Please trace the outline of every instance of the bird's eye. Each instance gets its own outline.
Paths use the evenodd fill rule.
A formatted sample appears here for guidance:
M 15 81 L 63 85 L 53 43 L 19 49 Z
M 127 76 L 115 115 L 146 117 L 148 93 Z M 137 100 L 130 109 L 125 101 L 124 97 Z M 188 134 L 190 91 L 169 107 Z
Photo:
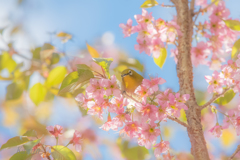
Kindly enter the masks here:
M 130 75 L 132 75 L 132 71 L 130 69 L 128 73 Z

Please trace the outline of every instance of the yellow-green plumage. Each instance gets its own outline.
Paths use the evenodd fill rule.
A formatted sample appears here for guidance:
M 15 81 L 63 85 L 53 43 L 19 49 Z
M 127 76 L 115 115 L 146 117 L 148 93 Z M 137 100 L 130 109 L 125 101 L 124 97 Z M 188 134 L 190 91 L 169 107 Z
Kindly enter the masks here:
M 123 91 L 126 91 L 128 93 L 132 93 L 130 94 L 134 93 L 135 89 L 140 85 L 141 85 L 143 78 L 142 76 L 133 70 L 131 69 L 124 69 L 126 70 L 122 71 L 121 75 L 122 77 L 122 81 Z

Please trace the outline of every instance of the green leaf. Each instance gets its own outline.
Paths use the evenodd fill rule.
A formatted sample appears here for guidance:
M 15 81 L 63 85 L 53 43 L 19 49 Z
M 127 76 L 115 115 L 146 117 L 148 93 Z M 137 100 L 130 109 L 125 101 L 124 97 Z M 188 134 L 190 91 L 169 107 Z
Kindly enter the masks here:
M 76 157 L 74 153 L 68 148 L 64 146 L 58 145 L 57 146 L 53 146 L 51 152 L 51 154 L 54 159 L 55 160 L 76 160 Z
M 57 53 L 53 53 L 51 59 L 51 65 L 57 64 L 60 60 L 60 55 Z
M 84 109 L 83 107 L 79 106 L 78 106 L 80 111 L 82 115 L 83 118 L 84 116 L 89 115 L 87 114 L 88 110 L 89 109 Z
M 228 91 L 223 95 L 225 96 L 221 97 L 214 101 L 214 103 L 221 105 L 226 105 L 228 103 L 234 98 L 235 94 L 233 90 L 232 89 Z
M 72 84 L 78 81 L 79 78 L 78 73 L 79 72 L 76 71 L 69 73 L 64 79 L 61 85 L 59 92 L 59 94 L 62 93 L 70 92 L 70 90 L 65 87 L 67 87 Z
M 40 52 L 42 48 L 40 47 L 38 47 L 32 50 L 31 51 L 33 56 L 31 57 L 36 60 L 40 60 L 41 56 L 40 58 Z
M 30 154 L 32 150 L 33 147 L 38 144 L 41 140 L 41 138 L 31 141 L 28 142 L 23 145 L 24 148 L 27 152 L 27 154 Z
M 14 83 L 9 84 L 7 87 L 6 100 L 14 100 L 20 98 L 23 92 L 23 89 L 21 85 L 17 83 L 14 82 Z
M 13 155 L 9 160 L 31 160 L 31 157 L 34 155 L 30 154 L 26 154 L 28 153 L 25 151 L 20 151 L 22 152 L 18 152 Z
M 146 156 L 149 155 L 149 151 L 144 147 L 139 146 L 133 147 L 130 148 L 129 145 L 129 141 L 122 141 L 122 139 L 120 138 L 117 139 L 117 144 L 119 147 L 125 159 L 126 158 L 128 160 L 142 160 L 146 159 Z
M 150 8 L 155 6 L 159 4 L 158 3 L 156 0 L 147 0 L 139 7 L 142 8 Z
M 35 105 L 39 105 L 41 101 L 42 102 L 43 101 L 46 95 L 47 91 L 47 90 L 41 83 L 37 83 L 30 89 L 29 94 L 30 98 L 34 103 Z
M 240 50 L 240 39 L 238 39 L 234 44 L 232 48 L 232 51 L 231 56 L 232 60 L 236 59 L 238 54 L 239 54 Z
M 68 40 L 72 39 L 72 35 L 64 32 L 60 32 L 57 34 L 55 35 L 60 38 L 62 42 L 62 43 L 66 43 Z
M 69 92 L 73 93 L 77 90 L 83 86 L 88 83 L 91 78 L 94 78 L 94 76 L 92 72 L 93 71 L 87 70 L 81 70 L 81 71 L 77 76 L 77 72 L 73 72 L 66 77 L 66 79 L 62 85 L 60 89 L 59 94 L 61 94 Z
M 88 51 L 92 57 L 93 58 L 98 58 L 99 56 L 99 54 L 96 49 L 95 49 L 87 43 L 86 43 Z
M 14 137 L 10 139 L 4 144 L 1 146 L 0 151 L 7 148 L 10 148 L 25 144 L 25 143 L 29 142 L 29 139 L 27 137 L 23 136 L 18 136 Z
M 128 59 L 124 61 L 120 61 L 118 66 L 125 65 L 128 67 L 131 67 L 137 69 L 142 72 L 143 72 L 144 68 L 144 67 L 137 59 L 129 58 Z
M 77 69 L 80 70 L 91 70 L 91 68 L 85 64 L 76 64 Z
M 128 148 L 128 149 L 123 151 L 123 155 L 128 159 L 126 160 L 142 160 L 146 159 L 146 156 L 150 154 L 149 153 L 148 151 L 145 147 L 137 146 L 136 147 Z
M 93 58 L 94 62 L 101 66 L 104 70 L 107 75 L 108 78 L 110 78 L 109 69 L 111 62 L 112 64 L 113 58 Z
M 211 0 L 211 2 L 214 2 L 216 6 L 217 6 L 220 0 L 215 1 L 217 0 Z
M 32 137 L 36 137 L 37 135 L 36 131 L 32 129 L 31 129 L 27 131 L 23 134 L 23 136 Z
M 4 51 L 4 53 L 3 51 L 1 56 L 0 54 L 0 70 L 5 69 L 7 69 L 9 73 L 13 72 L 15 69 L 17 65 L 17 64 L 12 58 L 8 52 Z
M 50 56 L 51 56 L 55 49 L 56 48 L 49 43 L 45 43 L 41 49 L 41 50 L 40 54 L 44 57 L 42 58 L 46 58 Z
M 66 67 L 62 66 L 58 66 L 56 67 L 50 71 L 48 78 L 47 76 L 46 85 L 47 87 L 51 87 L 56 85 L 60 85 L 58 84 L 62 83 L 63 79 L 64 79 L 67 72 L 67 71 Z
M 91 71 L 91 68 L 85 64 L 78 64 L 76 65 L 77 67 L 77 71 L 79 75 L 82 75 L 82 72 L 85 72 L 87 70 Z
M 167 50 L 165 48 L 161 48 L 160 50 L 160 54 L 158 58 L 154 58 L 154 60 L 155 64 L 159 66 L 161 68 L 162 68 L 164 64 L 167 57 Z
M 236 31 L 240 31 L 240 22 L 237 20 L 224 20 L 225 24 L 231 29 Z

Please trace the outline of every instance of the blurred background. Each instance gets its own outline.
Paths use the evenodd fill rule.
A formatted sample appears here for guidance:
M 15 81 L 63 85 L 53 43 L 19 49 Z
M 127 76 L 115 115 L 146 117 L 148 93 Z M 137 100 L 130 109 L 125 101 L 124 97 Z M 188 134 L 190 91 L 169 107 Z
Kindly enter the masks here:
M 161 69 L 153 62 L 153 58 L 143 53 L 141 54 L 134 49 L 137 35 L 135 34 L 130 37 L 123 38 L 122 30 L 119 26 L 120 23 L 126 23 L 129 18 L 133 19 L 133 25 L 137 25 L 133 16 L 142 12 L 140 7 L 144 0 L 72 0 L 68 1 L 64 0 L 0 0 L 0 44 L 1 56 L 7 51 L 10 54 L 13 61 L 9 65 L 15 68 L 0 68 L 0 73 L 1 77 L 10 77 L 11 73 L 17 68 L 19 72 L 23 72 L 32 68 L 38 63 L 36 54 L 38 47 L 43 47 L 45 43 L 51 44 L 54 48 L 55 52 L 60 54 L 55 63 L 52 56 L 47 62 L 47 66 L 41 66 L 41 71 L 34 70 L 26 79 L 21 79 L 26 87 L 22 93 L 9 99 L 9 95 L 18 93 L 18 89 L 10 93 L 9 87 L 14 81 L 1 78 L 0 83 L 0 145 L 4 144 L 9 138 L 22 134 L 28 129 L 34 129 L 40 134 L 49 135 L 45 128 L 50 125 L 60 125 L 64 127 L 65 131 L 64 136 L 59 141 L 66 145 L 75 130 L 81 131 L 85 137 L 83 151 L 81 154 L 75 153 L 78 159 L 90 160 L 97 159 L 105 160 L 110 159 L 127 159 L 131 160 L 138 159 L 156 159 L 153 154 L 153 149 L 147 151 L 141 148 L 134 149 L 137 145 L 136 139 L 129 142 L 128 138 L 120 137 L 118 132 L 111 131 L 107 132 L 98 128 L 106 121 L 106 114 L 103 121 L 93 116 L 85 115 L 73 98 L 67 98 L 63 96 L 56 96 L 53 92 L 49 92 L 43 101 L 37 106 L 29 99 L 29 89 L 35 84 L 39 82 L 43 83 L 49 72 L 48 66 L 52 67 L 60 65 L 66 66 L 70 73 L 74 68 L 74 64 L 83 63 L 94 66 L 91 61 L 91 58 L 86 49 L 86 42 L 95 48 L 101 53 L 103 57 L 113 57 L 114 61 L 111 66 L 111 74 L 117 74 L 120 69 L 127 67 L 132 67 L 140 73 L 146 78 L 150 76 L 158 76 L 164 78 L 167 82 L 161 86 L 161 90 L 171 87 L 176 93 L 179 89 L 174 58 L 170 57 L 170 53 L 171 45 L 168 49 L 168 54 L 167 59 L 162 69 Z M 239 140 L 232 128 L 225 130 L 221 138 L 216 138 L 210 134 L 208 130 L 214 126 L 216 122 L 215 117 L 207 108 L 203 114 L 203 124 L 208 147 L 211 154 L 218 159 L 223 159 L 224 155 L 231 155 L 240 141 Z M 173 122 L 170 121 L 163 124 L 161 129 L 163 134 L 163 138 L 170 141 L 171 153 L 175 154 L 178 158 L 183 160 L 192 158 L 189 154 L 191 148 L 186 129 Z M 211 75 L 213 71 L 209 70 L 208 66 L 200 66 L 194 69 L 194 85 L 199 104 L 203 104 L 206 100 L 212 97 L 206 93 L 207 84 L 203 75 Z M 146 10 L 153 13 L 153 17 L 170 21 L 176 13 L 174 8 L 166 8 L 157 6 Z M 236 1 L 226 0 L 226 5 L 230 10 L 232 19 L 240 18 L 239 5 L 240 7 L 240 1 Z M 18 150 L 14 148 L 7 150 L 0 151 L 0 159 L 7 160 Z M 66 32 L 73 38 L 65 43 L 56 35 L 61 32 Z M 133 158 L 129 157 L 129 153 L 126 153 L 122 148 L 131 150 L 131 154 L 137 154 L 144 151 L 144 156 Z M 239 102 L 238 97 L 233 100 L 224 109 L 228 109 L 236 107 Z M 55 143 L 54 139 L 47 135 L 44 141 L 50 144 Z M 166 0 L 157 0 L 161 4 L 171 5 L 170 1 Z M 204 21 L 204 16 L 199 18 L 200 21 Z M 184 115 L 180 118 L 184 121 Z M 221 120 L 224 117 L 219 115 Z M 34 56 L 35 60 L 31 60 Z M 70 65 L 66 62 L 71 62 Z

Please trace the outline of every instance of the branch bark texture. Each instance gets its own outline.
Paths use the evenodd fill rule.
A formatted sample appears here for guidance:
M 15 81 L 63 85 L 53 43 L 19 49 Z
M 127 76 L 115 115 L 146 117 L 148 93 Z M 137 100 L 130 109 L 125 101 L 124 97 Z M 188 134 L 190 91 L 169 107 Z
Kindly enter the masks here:
M 208 149 L 207 151 L 206 143 L 203 132 L 201 122 L 201 112 L 200 108 L 197 104 L 196 99 L 194 94 L 193 81 L 193 76 L 191 58 L 191 47 L 193 31 L 193 12 L 194 8 L 193 8 L 189 9 L 188 0 L 171 0 L 176 7 L 177 13 L 177 22 L 180 27 L 182 33 L 179 37 L 178 42 L 178 54 L 177 73 L 179 80 L 180 90 L 180 94 L 189 94 L 190 98 L 187 103 L 188 109 L 186 112 L 187 121 L 189 126 L 187 129 L 191 144 L 191 152 L 195 160 L 209 160 Z

